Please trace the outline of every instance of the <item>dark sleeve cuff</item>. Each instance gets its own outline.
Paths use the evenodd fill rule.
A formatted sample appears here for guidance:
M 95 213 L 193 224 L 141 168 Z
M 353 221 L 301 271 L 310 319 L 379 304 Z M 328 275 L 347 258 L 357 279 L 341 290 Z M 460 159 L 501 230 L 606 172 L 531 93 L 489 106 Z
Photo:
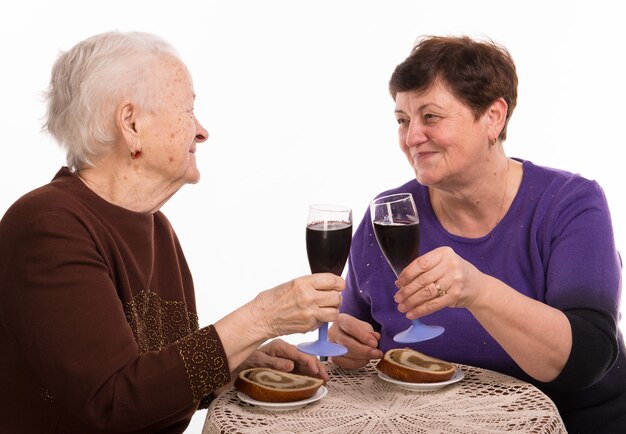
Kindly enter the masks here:
M 198 406 L 198 410 L 208 409 L 208 408 L 215 397 L 213 394 L 210 394 L 200 400 L 200 402 Z
M 568 390 L 576 390 L 585 388 L 595 383 L 601 379 L 614 363 L 618 354 L 617 327 L 615 318 L 606 312 L 587 309 L 571 309 L 564 312 L 570 322 L 572 333 L 572 348 L 568 359 L 562 371 L 557 378 L 547 384 L 555 389 Z
M 209 325 L 179 340 L 175 344 L 182 359 L 195 403 L 199 402 L 204 398 L 208 398 L 213 391 L 230 382 L 230 371 L 226 355 L 220 339 L 214 327 Z

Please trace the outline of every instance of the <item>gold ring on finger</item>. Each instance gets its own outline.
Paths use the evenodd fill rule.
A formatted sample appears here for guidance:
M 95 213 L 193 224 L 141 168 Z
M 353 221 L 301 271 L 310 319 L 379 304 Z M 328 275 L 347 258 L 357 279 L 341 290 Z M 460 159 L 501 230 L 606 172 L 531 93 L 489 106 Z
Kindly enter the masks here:
M 435 281 L 433 284 L 437 290 L 437 297 L 440 297 L 446 295 L 447 292 L 443 290 L 442 289 L 439 283 Z

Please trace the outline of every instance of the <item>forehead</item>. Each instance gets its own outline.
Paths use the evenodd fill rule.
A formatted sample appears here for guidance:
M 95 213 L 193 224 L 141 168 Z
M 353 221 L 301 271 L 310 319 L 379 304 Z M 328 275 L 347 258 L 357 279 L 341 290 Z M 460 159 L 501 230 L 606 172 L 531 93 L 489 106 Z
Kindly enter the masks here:
M 401 92 L 397 93 L 396 98 L 396 108 L 414 106 L 413 108 L 419 108 L 431 104 L 443 106 L 455 105 L 461 103 L 449 89 L 441 80 L 435 80 L 431 85 L 424 89 L 420 90 Z
M 162 55 L 155 61 L 147 75 L 147 79 L 151 81 L 150 85 L 157 89 L 161 94 L 162 98 L 170 100 L 181 100 L 193 99 L 194 94 L 192 78 L 187 68 L 180 60 L 173 56 L 169 55 Z

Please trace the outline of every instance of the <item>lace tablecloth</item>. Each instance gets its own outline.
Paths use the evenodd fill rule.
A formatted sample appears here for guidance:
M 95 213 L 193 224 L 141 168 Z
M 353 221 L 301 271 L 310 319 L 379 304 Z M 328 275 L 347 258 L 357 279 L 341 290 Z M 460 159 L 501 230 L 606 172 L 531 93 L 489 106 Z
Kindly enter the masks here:
M 542 433 L 566 433 L 562 420 L 553 402 L 533 385 L 499 373 L 466 365 L 457 365 L 464 372 L 464 379 L 439 390 L 424 392 L 407 391 L 378 377 L 374 362 L 359 370 L 344 370 L 333 364 L 327 364 L 331 378 L 326 385 L 328 393 L 325 397 L 302 408 L 286 411 L 265 410 L 240 401 L 232 388 L 213 401 L 207 413 L 203 434 L 226 433 L 373 433 L 379 434 L 392 433 L 501 433 L 505 432 Z

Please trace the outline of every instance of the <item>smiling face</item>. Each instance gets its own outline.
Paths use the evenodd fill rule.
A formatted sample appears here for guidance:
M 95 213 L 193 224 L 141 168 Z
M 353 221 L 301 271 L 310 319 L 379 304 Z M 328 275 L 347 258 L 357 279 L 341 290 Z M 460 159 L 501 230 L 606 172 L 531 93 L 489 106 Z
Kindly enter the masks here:
M 147 87 L 152 94 L 150 108 L 139 117 L 141 123 L 140 136 L 142 169 L 170 184 L 179 185 L 198 182 L 200 175 L 195 159 L 196 145 L 208 139 L 208 133 L 199 123 L 194 114 L 194 93 L 192 79 L 186 67 L 178 59 L 165 54 L 152 67 L 147 79 L 152 81 Z
M 472 111 L 458 99 L 440 82 L 437 81 L 424 92 L 401 92 L 396 95 L 395 115 L 399 125 L 399 138 L 400 146 L 414 170 L 418 181 L 423 185 L 444 187 L 459 184 L 466 184 L 477 178 L 491 159 L 489 148 L 489 137 L 492 130 L 488 113 L 476 119 Z

